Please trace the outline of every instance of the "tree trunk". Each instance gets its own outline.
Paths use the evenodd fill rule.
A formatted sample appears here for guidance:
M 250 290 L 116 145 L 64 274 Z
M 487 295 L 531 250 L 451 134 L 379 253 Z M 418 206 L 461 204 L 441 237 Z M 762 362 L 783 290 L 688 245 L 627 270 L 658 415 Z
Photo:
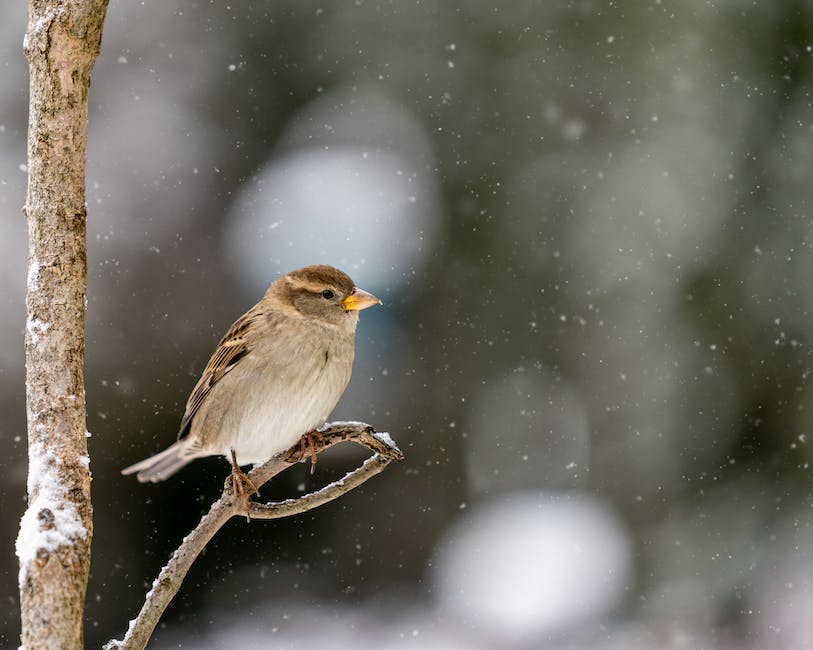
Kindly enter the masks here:
M 29 450 L 28 507 L 21 522 L 17 545 L 22 623 L 22 645 L 28 650 L 36 648 L 80 649 L 83 645 L 82 621 L 89 566 L 92 531 L 89 458 L 87 454 L 85 398 L 83 374 L 85 303 L 87 285 L 85 175 L 87 132 L 87 100 L 91 70 L 99 50 L 107 0 L 28 0 L 28 24 L 23 46 L 30 70 L 28 153 L 29 179 L 25 210 L 29 235 L 26 346 L 26 395 Z

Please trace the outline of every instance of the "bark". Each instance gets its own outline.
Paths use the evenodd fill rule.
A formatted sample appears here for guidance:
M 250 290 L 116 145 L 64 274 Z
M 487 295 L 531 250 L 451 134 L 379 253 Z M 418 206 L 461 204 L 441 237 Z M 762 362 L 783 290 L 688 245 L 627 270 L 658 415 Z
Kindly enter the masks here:
M 89 565 L 92 533 L 89 460 L 87 456 L 85 394 L 83 375 L 85 302 L 87 281 L 86 244 L 85 168 L 87 135 L 87 101 L 91 70 L 99 50 L 107 0 L 29 0 L 24 48 L 30 71 L 28 154 L 29 179 L 25 210 L 29 235 L 26 347 L 26 398 L 29 451 L 28 508 L 22 519 L 17 546 L 22 626 L 22 645 L 28 650 L 36 648 L 82 648 L 83 644 L 82 620 Z

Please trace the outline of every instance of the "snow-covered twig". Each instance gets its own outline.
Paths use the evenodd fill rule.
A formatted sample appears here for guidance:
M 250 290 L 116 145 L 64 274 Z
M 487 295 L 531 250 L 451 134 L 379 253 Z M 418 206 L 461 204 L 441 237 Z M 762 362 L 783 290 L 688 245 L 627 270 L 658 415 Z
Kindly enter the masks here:
M 332 483 L 317 491 L 295 499 L 269 503 L 249 502 L 248 515 L 253 519 L 275 519 L 304 512 L 335 499 L 379 473 L 393 460 L 401 460 L 403 456 L 391 438 L 386 433 L 376 433 L 371 426 L 360 422 L 334 422 L 308 437 L 308 445 L 298 443 L 284 454 L 267 462 L 249 473 L 249 479 L 258 488 L 294 463 L 311 459 L 312 455 L 341 442 L 352 441 L 364 446 L 374 452 L 363 464 L 340 480 Z M 233 493 L 232 481 L 230 476 L 226 481 L 222 496 L 214 503 L 195 529 L 186 536 L 154 582 L 137 617 L 133 619 L 123 640 L 112 640 L 105 645 L 105 650 L 122 649 L 144 649 L 161 616 L 179 589 L 192 563 L 219 529 L 232 517 L 247 515 L 242 503 Z

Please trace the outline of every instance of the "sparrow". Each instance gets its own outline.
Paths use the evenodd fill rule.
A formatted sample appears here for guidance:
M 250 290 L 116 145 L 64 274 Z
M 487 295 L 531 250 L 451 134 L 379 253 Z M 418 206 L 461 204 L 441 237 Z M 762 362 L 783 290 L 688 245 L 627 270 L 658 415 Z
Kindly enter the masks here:
M 241 492 L 244 484 L 257 491 L 238 466 L 260 464 L 288 449 L 301 438 L 325 422 L 349 383 L 354 356 L 356 330 L 361 310 L 382 303 L 375 296 L 357 287 L 347 274 L 331 266 L 314 265 L 290 272 L 272 283 L 260 301 L 234 322 L 220 341 L 188 399 L 176 442 L 163 451 L 122 470 L 123 475 L 135 474 L 140 482 L 156 482 L 165 480 L 195 458 L 221 454 L 231 461 L 235 492 Z

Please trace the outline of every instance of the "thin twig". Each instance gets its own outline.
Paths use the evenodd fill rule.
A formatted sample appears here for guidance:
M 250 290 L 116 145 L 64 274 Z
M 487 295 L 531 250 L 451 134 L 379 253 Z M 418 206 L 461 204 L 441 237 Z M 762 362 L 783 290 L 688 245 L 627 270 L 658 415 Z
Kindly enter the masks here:
M 392 460 L 379 454 L 375 455 L 366 459 L 360 467 L 347 474 L 343 478 L 324 487 L 316 492 L 305 495 L 299 498 L 267 503 L 251 502 L 249 508 L 250 519 L 277 519 L 300 513 L 314 508 L 331 501 L 357 487 L 373 476 L 381 472 Z
M 248 514 L 254 519 L 274 519 L 301 513 L 333 500 L 381 472 L 391 461 L 403 459 L 401 452 L 387 434 L 377 433 L 369 425 L 359 422 L 335 422 L 309 436 L 313 449 L 298 443 L 284 454 L 267 462 L 249 473 L 250 479 L 258 488 L 294 463 L 309 459 L 313 455 L 343 441 L 352 441 L 362 445 L 375 453 L 361 465 L 343 478 L 313 493 L 294 499 L 268 503 L 249 502 Z M 234 496 L 231 477 L 225 481 L 223 495 L 214 503 L 195 529 L 186 536 L 154 582 L 136 619 L 132 620 L 123 640 L 111 640 L 104 646 L 105 650 L 119 649 L 140 650 L 145 647 L 161 616 L 178 591 L 192 563 L 219 529 L 233 516 L 246 514 L 239 499 Z

